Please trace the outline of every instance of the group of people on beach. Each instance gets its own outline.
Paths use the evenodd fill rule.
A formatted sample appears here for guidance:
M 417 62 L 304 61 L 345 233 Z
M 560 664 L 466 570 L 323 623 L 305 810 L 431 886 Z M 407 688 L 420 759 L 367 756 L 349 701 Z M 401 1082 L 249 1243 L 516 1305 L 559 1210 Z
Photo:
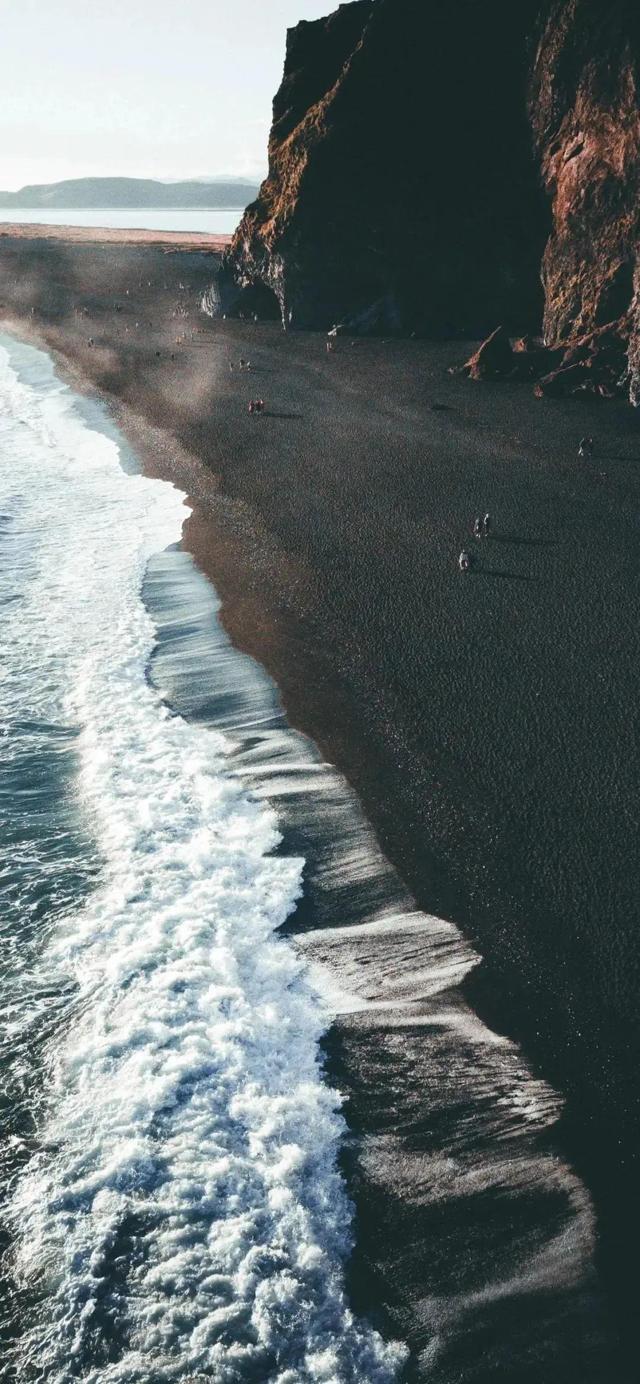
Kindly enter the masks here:
M 489 513 L 485 513 L 483 517 L 476 516 L 473 522 L 472 531 L 474 539 L 478 541 L 490 537 L 492 526 L 492 521 Z M 590 459 L 594 453 L 594 439 L 590 436 L 585 436 L 580 439 L 578 447 L 578 458 L 583 459 Z M 474 565 L 475 557 L 471 550 L 464 549 L 459 554 L 458 563 L 460 572 L 469 572 Z
M 250 398 L 248 405 L 248 411 L 250 415 L 255 415 L 264 414 L 265 410 L 265 401 L 261 398 Z M 242 372 L 247 372 L 251 371 L 251 361 L 241 356 L 238 362 L 238 369 Z M 235 369 L 235 363 L 230 360 L 229 365 L 230 372 L 233 373 Z
M 482 517 L 476 516 L 473 522 L 472 530 L 473 536 L 477 541 L 490 536 L 492 529 L 492 521 L 491 516 L 488 512 Z M 468 572 L 473 567 L 474 557 L 470 550 L 464 549 L 459 553 L 458 563 L 460 572 Z

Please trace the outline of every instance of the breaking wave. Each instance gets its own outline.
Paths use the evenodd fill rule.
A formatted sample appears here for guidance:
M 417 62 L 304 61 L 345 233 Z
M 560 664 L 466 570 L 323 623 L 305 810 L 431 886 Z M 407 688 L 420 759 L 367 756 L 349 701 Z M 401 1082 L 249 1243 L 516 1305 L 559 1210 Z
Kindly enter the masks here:
M 30 977 L 12 1019 L 12 1052 L 33 1063 L 34 995 L 56 993 L 54 1017 L 37 1053 L 41 1071 L 35 1136 L 15 1178 L 9 1209 L 21 1333 L 13 1365 L 18 1379 L 116 1384 L 193 1378 L 199 1371 L 221 1383 L 386 1383 L 397 1377 L 405 1350 L 389 1344 L 349 1309 L 342 1276 L 351 1245 L 351 1210 L 336 1163 L 343 1127 L 338 1095 L 324 1081 L 319 1043 L 328 1018 L 300 957 L 277 933 L 301 894 L 302 861 L 283 855 L 275 813 L 228 772 L 229 738 L 172 714 L 146 675 L 156 631 L 140 595 L 149 557 L 179 539 L 185 513 L 183 496 L 170 485 L 124 471 L 116 440 L 92 427 L 43 354 L 10 343 L 0 349 L 0 573 L 10 665 L 4 671 L 3 718 L 7 755 L 18 755 L 25 726 L 45 740 L 53 758 L 60 738 L 72 744 L 74 771 L 71 784 L 82 832 L 94 849 L 93 879 L 31 938 Z M 37 840 L 22 878 L 39 868 Z M 60 817 L 58 845 L 69 835 Z

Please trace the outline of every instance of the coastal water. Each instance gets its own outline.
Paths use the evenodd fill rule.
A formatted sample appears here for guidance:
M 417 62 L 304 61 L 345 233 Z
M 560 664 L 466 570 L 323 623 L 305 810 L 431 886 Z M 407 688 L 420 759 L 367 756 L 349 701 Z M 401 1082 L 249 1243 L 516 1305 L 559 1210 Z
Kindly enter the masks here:
M 588 1192 L 559 1152 L 554 1133 L 562 1102 L 528 1068 L 516 1046 L 487 1029 L 470 1009 L 460 986 L 479 960 L 452 923 L 420 912 L 379 850 L 351 790 L 306 739 L 288 728 L 273 685 L 257 665 L 234 650 L 219 624 L 217 595 L 178 544 L 186 506 L 172 485 L 146 478 L 101 409 L 75 397 L 56 377 L 49 357 L 8 337 L 0 339 L 0 598 L 4 655 L 1 672 L 0 877 L 4 966 L 1 984 L 3 1073 L 1 1379 L 12 1384 L 149 1384 L 212 1380 L 219 1384 L 389 1384 L 394 1381 L 616 1384 L 615 1348 L 597 1276 L 595 1220 Z
M 350 1245 L 350 1210 L 335 1159 L 342 1132 L 338 1098 L 322 1078 L 318 1043 L 327 1018 L 292 947 L 276 935 L 300 895 L 302 861 L 280 851 L 276 815 L 226 771 L 231 742 L 172 713 L 146 675 L 156 632 L 140 594 L 149 559 L 179 538 L 185 512 L 181 495 L 169 485 L 124 472 L 116 442 L 90 426 L 44 356 L 25 347 L 0 348 L 0 572 L 5 658 L 3 662 L 2 872 L 5 943 L 3 1063 L 9 1135 L 3 1181 L 11 1283 L 5 1283 L 5 1378 L 47 1381 L 184 1379 L 196 1369 L 219 1381 L 393 1380 L 399 1352 L 354 1318 L 345 1299 L 342 1270 Z
M 123 229 L 143 229 L 178 232 L 185 231 L 212 234 L 233 234 L 245 208 L 178 208 L 142 208 L 24 209 L 16 208 L 0 210 L 0 223 L 23 224 L 57 225 Z

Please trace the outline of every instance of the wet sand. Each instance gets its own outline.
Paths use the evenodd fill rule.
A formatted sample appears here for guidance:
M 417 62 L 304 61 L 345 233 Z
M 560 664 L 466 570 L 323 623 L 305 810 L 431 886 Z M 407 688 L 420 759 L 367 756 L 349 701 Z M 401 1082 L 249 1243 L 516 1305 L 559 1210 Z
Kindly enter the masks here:
M 536 401 L 527 386 L 473 386 L 446 373 L 449 364 L 466 358 L 467 344 L 341 341 L 329 357 L 317 335 L 285 336 L 276 324 L 211 322 L 196 307 L 216 265 L 213 251 L 1 237 L 0 298 L 4 320 L 30 330 L 62 359 L 77 384 L 102 391 L 150 467 L 174 477 L 195 499 L 186 542 L 223 597 L 225 622 L 237 644 L 252 653 L 275 675 L 292 723 L 307 731 L 354 784 L 386 852 L 422 907 L 462 926 L 485 960 L 467 983 L 468 998 L 491 1023 L 520 1041 L 530 1060 L 567 1097 L 564 1142 L 596 1200 L 601 1261 L 619 1323 L 632 1348 L 638 1232 L 638 974 L 637 683 L 640 510 L 640 442 L 635 415 L 625 406 Z M 455 564 L 475 513 L 487 509 L 494 515 L 495 537 L 479 548 L 478 571 L 461 579 Z M 586 431 L 597 439 L 594 460 L 579 462 L 576 441 Z M 248 417 L 249 396 L 265 397 L 266 417 Z M 236 368 L 241 354 L 252 359 L 250 376 Z
M 231 235 L 183 231 L 177 232 L 144 228 L 133 228 L 122 230 L 117 228 L 68 225 L 52 225 L 41 223 L 15 223 L 7 221 L 0 223 L 0 238 L 24 241 L 34 240 L 39 242 L 50 240 L 57 243 L 76 244 L 157 246 L 199 249 L 220 254 L 231 240 Z

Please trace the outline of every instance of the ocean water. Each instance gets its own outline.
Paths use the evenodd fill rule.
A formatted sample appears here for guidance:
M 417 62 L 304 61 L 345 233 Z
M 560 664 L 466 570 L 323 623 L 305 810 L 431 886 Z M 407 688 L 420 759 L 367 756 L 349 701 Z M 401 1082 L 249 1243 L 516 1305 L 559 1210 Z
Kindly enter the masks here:
M 557 1146 L 561 1099 L 529 1069 L 516 1045 L 489 1030 L 469 1008 L 462 986 L 479 959 L 452 922 L 421 913 L 382 854 L 352 792 L 311 743 L 288 726 L 272 683 L 260 667 L 234 650 L 219 621 L 217 594 L 178 543 L 186 509 L 179 491 L 146 477 L 100 407 L 77 398 L 57 379 L 48 356 L 5 336 L 0 339 L 0 600 L 4 657 L 0 669 L 0 885 L 4 968 L 0 981 L 4 1140 L 0 1145 L 3 1254 L 0 1264 L 0 1379 L 11 1384 L 191 1384 L 401 1384 L 619 1384 L 615 1343 L 597 1272 L 597 1229 L 589 1193 Z
M 4 1049 L 9 1135 L 2 1187 L 9 1235 L 4 1302 L 6 1349 L 3 1377 L 20 1380 L 153 1381 L 185 1379 L 199 1372 L 220 1381 L 392 1381 L 403 1353 L 352 1314 L 345 1297 L 343 1271 L 351 1240 L 351 1213 L 336 1157 L 343 1129 L 338 1096 L 322 1078 L 319 1043 L 328 1019 L 297 952 L 277 932 L 300 896 L 302 860 L 282 852 L 276 815 L 226 770 L 231 741 L 172 712 L 147 674 L 156 634 L 140 592 L 149 560 L 179 539 L 185 508 L 179 491 L 124 469 L 115 440 L 93 428 L 41 353 L 6 341 L 0 348 L 0 587 L 5 655 L 2 672 L 2 882 L 5 902 Z
M 240 221 L 244 208 L 179 208 L 148 208 L 22 209 L 18 208 L 0 209 L 0 223 L 38 224 L 45 225 L 67 225 L 89 227 L 127 229 L 145 229 L 176 232 L 185 231 L 216 234 L 232 234 Z

